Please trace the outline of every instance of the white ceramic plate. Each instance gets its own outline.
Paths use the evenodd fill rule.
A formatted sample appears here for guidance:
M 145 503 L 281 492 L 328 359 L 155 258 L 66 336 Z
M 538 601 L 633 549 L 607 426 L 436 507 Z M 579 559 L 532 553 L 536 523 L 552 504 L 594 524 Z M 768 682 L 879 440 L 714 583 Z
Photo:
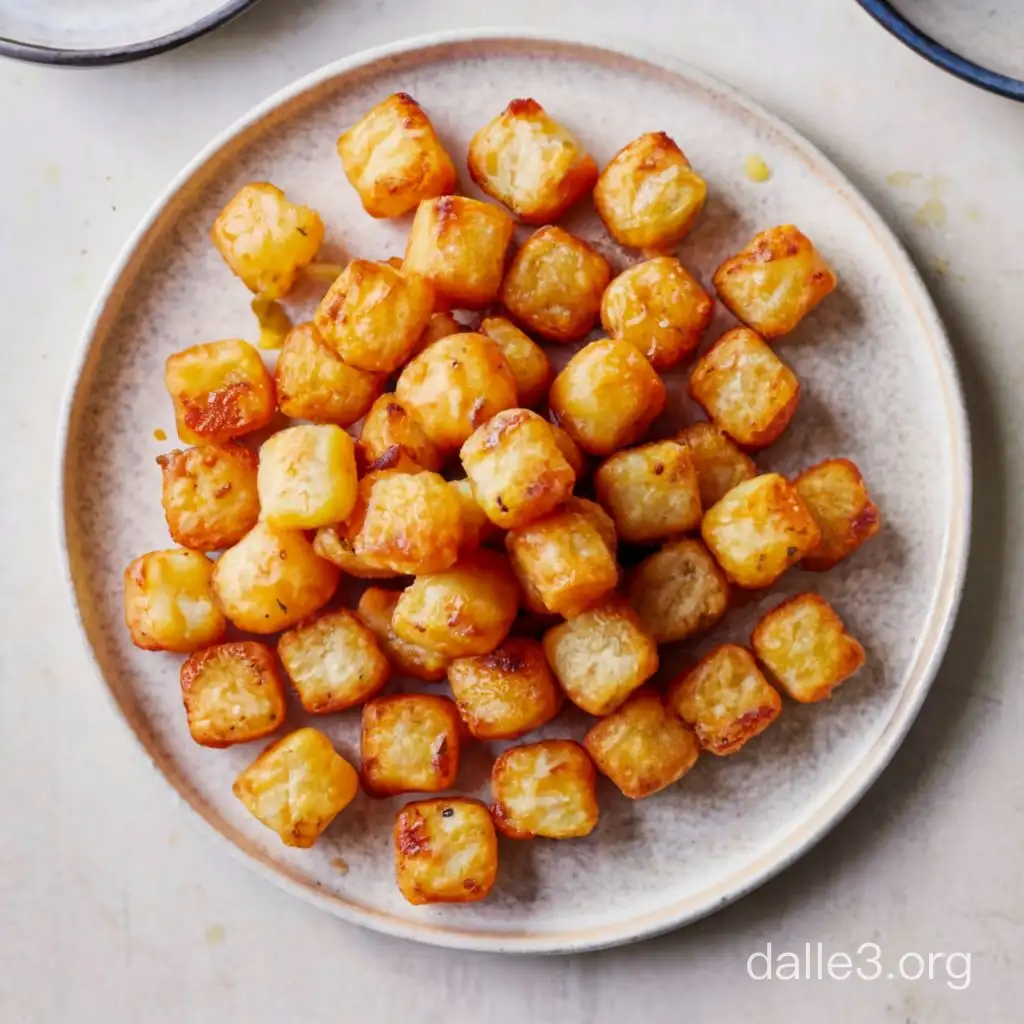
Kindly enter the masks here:
M 120 63 L 171 49 L 226 22 L 257 0 L 0 0 L 0 54 L 40 63 L 82 66 Z
M 792 861 L 842 816 L 887 763 L 922 702 L 947 639 L 965 565 L 969 492 L 967 427 L 950 349 L 922 283 L 892 235 L 847 180 L 802 138 L 752 102 L 695 71 L 580 42 L 506 34 L 447 35 L 389 46 L 327 67 L 262 104 L 208 148 L 169 186 L 116 265 L 88 326 L 66 411 L 62 487 L 68 580 L 106 690 L 151 761 L 188 806 L 263 876 L 341 917 L 399 936 L 455 947 L 526 952 L 581 950 L 633 940 L 692 921 L 745 893 Z M 211 752 L 190 741 L 178 695 L 178 657 L 132 649 L 122 622 L 121 573 L 132 556 L 169 544 L 160 508 L 156 455 L 173 445 L 154 441 L 154 428 L 174 429 L 161 371 L 167 354 L 198 341 L 255 334 L 247 291 L 229 272 L 205 236 L 214 215 L 241 183 L 266 178 L 321 211 L 329 228 L 328 251 L 382 257 L 401 252 L 408 224 L 372 221 L 344 179 L 334 149 L 338 133 L 379 99 L 401 88 L 425 104 L 453 154 L 465 155 L 470 134 L 515 96 L 533 96 L 580 135 L 600 163 L 643 130 L 664 129 L 680 142 L 710 185 L 709 205 L 681 256 L 707 282 L 714 267 L 759 228 L 793 220 L 833 260 L 843 285 L 779 347 L 806 388 L 801 408 L 784 437 L 757 461 L 787 474 L 829 455 L 849 456 L 861 466 L 885 520 L 881 534 L 830 574 L 791 571 L 773 591 L 730 613 L 713 638 L 745 641 L 756 618 L 786 595 L 813 588 L 832 601 L 868 649 L 868 666 L 823 706 L 787 706 L 777 723 L 736 757 L 705 757 L 681 783 L 646 801 L 631 803 L 601 781 L 601 824 L 587 841 L 502 843 L 498 884 L 486 902 L 463 906 L 412 908 L 399 897 L 393 878 L 390 830 L 398 800 L 374 801 L 360 795 L 310 851 L 289 850 L 245 812 L 231 794 L 231 781 L 261 745 Z M 591 210 L 584 208 L 566 222 L 619 266 L 639 257 L 610 245 Z M 469 747 L 458 789 L 484 795 L 494 747 Z M 345 755 L 358 758 L 358 712 L 319 720 Z M 744 159 L 759 153 L 773 170 L 770 182 L 755 185 L 744 176 Z M 542 735 L 581 735 L 584 716 L 565 715 Z M 673 413 L 684 414 L 679 373 L 670 375 Z M 711 642 L 663 658 L 666 673 Z M 708 339 L 731 322 L 720 310 Z M 304 720 L 293 708 L 289 727 Z

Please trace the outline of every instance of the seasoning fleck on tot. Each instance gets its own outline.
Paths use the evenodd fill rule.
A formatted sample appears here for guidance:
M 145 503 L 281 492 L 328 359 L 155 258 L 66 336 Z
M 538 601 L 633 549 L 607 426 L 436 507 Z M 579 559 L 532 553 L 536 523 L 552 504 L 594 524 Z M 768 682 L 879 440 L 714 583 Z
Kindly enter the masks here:
M 762 157 L 758 154 L 751 154 L 746 159 L 744 165 L 744 170 L 748 179 L 754 182 L 761 183 L 768 181 L 771 176 L 771 169 Z

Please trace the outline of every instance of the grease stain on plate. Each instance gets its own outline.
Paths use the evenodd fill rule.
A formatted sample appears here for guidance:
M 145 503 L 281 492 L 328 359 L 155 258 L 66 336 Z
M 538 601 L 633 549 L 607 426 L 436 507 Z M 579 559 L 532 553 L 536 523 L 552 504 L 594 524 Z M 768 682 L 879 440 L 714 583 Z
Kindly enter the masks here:
M 771 170 L 769 166 L 761 155 L 756 153 L 748 156 L 744 163 L 744 172 L 747 178 L 752 182 L 761 183 L 768 181 L 771 177 Z
M 921 173 L 907 170 L 897 170 L 887 174 L 885 180 L 888 185 L 897 188 L 906 188 L 924 176 Z

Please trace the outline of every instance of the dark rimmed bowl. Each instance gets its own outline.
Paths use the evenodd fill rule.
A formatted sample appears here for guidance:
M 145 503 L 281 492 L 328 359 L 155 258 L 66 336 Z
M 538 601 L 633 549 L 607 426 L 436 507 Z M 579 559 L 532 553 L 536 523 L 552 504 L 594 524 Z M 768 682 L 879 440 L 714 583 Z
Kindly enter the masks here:
M 231 20 L 259 1 L 257 0 L 226 0 L 221 6 L 207 15 L 175 31 L 159 37 L 116 47 L 89 49 L 68 49 L 20 41 L 0 35 L 0 55 L 28 62 L 69 67 L 91 67 L 124 63 L 171 50 L 207 33 Z
M 861 7 L 900 41 L 937 66 L 970 83 L 997 94 L 1020 101 L 1024 101 L 1024 81 L 993 70 L 966 58 L 923 32 L 905 16 L 897 11 L 888 0 L 857 0 Z

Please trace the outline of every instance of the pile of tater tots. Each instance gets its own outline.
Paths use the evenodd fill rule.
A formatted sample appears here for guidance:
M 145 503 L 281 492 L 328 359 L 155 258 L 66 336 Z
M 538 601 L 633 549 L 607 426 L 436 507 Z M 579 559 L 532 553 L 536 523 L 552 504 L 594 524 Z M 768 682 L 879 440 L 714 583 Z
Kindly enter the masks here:
M 187 653 L 180 675 L 186 725 L 196 743 L 218 749 L 280 734 L 234 781 L 234 794 L 289 846 L 310 847 L 361 789 L 371 797 L 448 793 L 406 803 L 395 816 L 394 846 L 398 887 L 411 904 L 484 899 L 497 877 L 498 839 L 586 837 L 598 823 L 597 772 L 631 799 L 643 799 L 680 780 L 703 754 L 731 756 L 771 725 L 788 699 L 819 702 L 863 664 L 865 651 L 824 598 L 807 591 L 764 614 L 746 646 L 721 644 L 663 686 L 650 686 L 662 646 L 707 634 L 745 591 L 768 589 L 788 569 L 828 570 L 879 530 L 879 516 L 856 465 L 840 457 L 809 467 L 793 479 L 758 469 L 750 457 L 785 431 L 798 407 L 801 382 L 771 347 L 832 291 L 837 277 L 811 241 L 792 225 L 768 227 L 714 271 L 714 294 L 739 323 L 698 354 L 716 300 L 672 253 L 702 213 L 708 186 L 673 140 L 659 131 L 632 140 L 601 170 L 573 135 L 532 99 L 515 99 L 469 144 L 468 176 L 492 202 L 456 194 L 457 173 L 425 110 L 401 92 L 379 103 L 337 140 L 344 173 L 372 218 L 413 217 L 403 259 L 317 263 L 325 228 L 319 215 L 268 183 L 249 183 L 222 209 L 210 236 L 229 267 L 263 304 L 275 303 L 314 273 L 331 281 L 311 321 L 291 326 L 271 372 L 257 347 L 237 339 L 197 345 L 169 356 L 165 375 L 182 447 L 159 457 L 166 520 L 175 548 L 142 554 L 124 572 L 126 621 L 136 647 Z M 516 741 L 559 717 L 566 698 L 594 720 L 581 743 L 565 738 L 511 744 L 493 761 L 491 805 L 457 794 L 461 747 L 470 742 Z M 690 360 L 689 393 L 708 417 L 667 438 L 646 436 L 667 402 L 661 372 Z M 315 727 L 286 731 L 289 688 L 308 715 L 362 714 L 359 770 Z M 602 254 L 554 222 L 589 197 L 612 239 L 637 260 L 616 276 Z M 391 677 L 447 684 L 428 693 L 386 692 Z M 366 582 L 358 600 L 335 600 L 342 577 Z M 577 349 L 556 374 L 544 346 Z M 512 254 L 516 223 L 536 227 Z M 579 347 L 599 322 L 604 335 Z

